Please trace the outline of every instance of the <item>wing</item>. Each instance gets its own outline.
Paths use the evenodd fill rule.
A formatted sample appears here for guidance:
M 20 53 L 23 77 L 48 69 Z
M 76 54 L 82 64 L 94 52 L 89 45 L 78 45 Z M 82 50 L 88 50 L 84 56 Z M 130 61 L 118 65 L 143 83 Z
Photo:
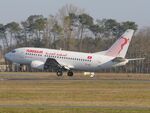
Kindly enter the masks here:
M 45 63 L 44 66 L 44 70 L 52 68 L 50 69 L 59 70 L 61 69 L 62 70 L 67 70 L 64 66 L 60 65 L 56 60 L 57 59 L 48 58 Z

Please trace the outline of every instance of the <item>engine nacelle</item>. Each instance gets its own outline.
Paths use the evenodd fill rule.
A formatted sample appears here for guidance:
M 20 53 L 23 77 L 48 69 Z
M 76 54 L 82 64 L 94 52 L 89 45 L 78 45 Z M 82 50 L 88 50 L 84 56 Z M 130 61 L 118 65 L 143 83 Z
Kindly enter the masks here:
M 40 70 L 44 69 L 44 62 L 40 61 L 32 61 L 31 63 L 31 67 L 37 69 L 42 69 Z

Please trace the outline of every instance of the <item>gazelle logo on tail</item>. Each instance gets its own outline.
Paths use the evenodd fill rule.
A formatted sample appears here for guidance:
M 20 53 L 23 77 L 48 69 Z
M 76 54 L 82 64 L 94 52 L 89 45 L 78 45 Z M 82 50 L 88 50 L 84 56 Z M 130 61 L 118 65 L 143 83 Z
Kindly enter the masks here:
M 125 45 L 128 43 L 129 39 L 124 37 L 120 38 L 124 40 L 124 42 L 125 43 L 121 44 L 121 48 L 119 52 L 117 53 L 119 54 Z
M 116 42 L 112 45 L 110 49 L 107 50 L 105 55 L 111 56 L 114 57 L 120 57 L 124 58 L 128 49 L 130 42 L 134 32 L 134 30 L 127 30 Z
M 114 57 L 118 55 L 123 49 L 125 46 L 126 45 L 129 43 L 129 39 L 124 37 L 121 37 L 115 44 L 115 45 L 110 48 L 106 53 L 106 55 L 110 56 L 114 56 Z

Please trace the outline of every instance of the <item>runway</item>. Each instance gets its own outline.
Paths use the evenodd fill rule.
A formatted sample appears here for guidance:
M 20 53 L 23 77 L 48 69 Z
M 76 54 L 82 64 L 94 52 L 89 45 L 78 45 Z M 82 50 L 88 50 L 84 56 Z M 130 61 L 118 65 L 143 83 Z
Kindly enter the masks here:
M 6 80 L 15 81 L 26 81 L 24 80 L 31 81 L 40 81 L 38 80 L 45 81 L 43 80 L 52 81 L 104 81 L 102 80 L 110 81 L 108 80 L 115 81 L 119 81 L 117 80 L 126 81 L 137 81 L 150 82 L 150 74 L 135 74 L 129 73 L 125 74 L 119 73 L 121 74 L 114 73 L 110 74 L 112 73 L 100 73 L 96 74 L 92 79 L 90 76 L 84 76 L 83 73 L 78 73 L 73 76 L 74 77 L 69 77 L 66 75 L 61 76 L 63 77 L 56 77 L 58 76 L 54 73 L 23 73 L 25 72 L 21 73 L 17 73 L 18 72 L 14 73 L 4 73 L 0 74 L 0 79 L 1 81 L 5 80 L 6 82 Z

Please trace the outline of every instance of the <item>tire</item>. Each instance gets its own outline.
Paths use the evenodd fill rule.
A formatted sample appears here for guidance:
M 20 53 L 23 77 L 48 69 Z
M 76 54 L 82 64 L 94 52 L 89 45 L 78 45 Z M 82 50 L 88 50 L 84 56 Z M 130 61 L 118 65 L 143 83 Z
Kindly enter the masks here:
M 73 76 L 73 72 L 72 71 L 68 71 L 67 75 L 71 77 Z
M 63 72 L 61 71 L 57 71 L 56 75 L 57 73 L 57 76 L 62 76 L 63 74 Z

